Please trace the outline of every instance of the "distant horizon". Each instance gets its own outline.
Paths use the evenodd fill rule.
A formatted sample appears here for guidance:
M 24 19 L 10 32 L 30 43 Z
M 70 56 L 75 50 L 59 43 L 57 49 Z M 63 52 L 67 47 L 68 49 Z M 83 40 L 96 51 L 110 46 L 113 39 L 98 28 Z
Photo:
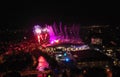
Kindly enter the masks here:
M 5 25 L 7 26 L 0 25 L 1 26 L 3 27 L 0 28 L 1 32 L 3 30 L 8 30 L 6 29 L 11 30 L 24 29 L 32 29 L 35 25 L 39 25 L 44 26 L 47 24 L 47 25 L 51 25 L 55 23 L 59 26 L 60 22 L 54 22 L 51 24 L 47 23 L 45 24 L 41 24 L 39 23 L 32 25 L 33 24 L 29 25 L 21 25 L 23 26 L 19 25 L 15 25 L 14 23 L 14 26 L 7 25 L 9 26 Z M 100 23 L 91 24 L 83 23 L 85 24 L 73 23 L 68 23 L 70 24 L 61 22 L 62 24 L 68 26 L 72 26 L 73 24 L 77 26 L 86 27 L 95 26 L 106 27 L 104 26 L 115 27 L 119 27 L 120 25 L 120 24 L 98 24 Z

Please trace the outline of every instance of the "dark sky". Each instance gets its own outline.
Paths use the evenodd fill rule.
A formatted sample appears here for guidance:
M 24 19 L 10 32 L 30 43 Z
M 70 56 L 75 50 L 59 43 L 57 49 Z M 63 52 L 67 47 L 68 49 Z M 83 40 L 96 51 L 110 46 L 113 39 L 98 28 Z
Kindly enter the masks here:
M 54 22 L 54 21 L 59 22 L 68 23 L 72 23 L 89 24 L 120 24 L 119 20 L 120 18 L 119 10 L 119 6 L 117 4 L 101 3 L 92 3 L 92 4 L 88 2 L 89 3 L 84 2 L 84 4 L 80 2 L 59 2 L 61 1 L 55 2 L 56 1 L 50 2 L 36 2 L 26 1 L 22 2 L 18 1 L 11 1 L 7 2 L 5 1 L 0 3 L 0 14 L 1 24 L 0 22 L 1 27 L 10 28 L 25 27 L 32 26 L 36 24 L 46 24 L 44 23 L 50 24 Z

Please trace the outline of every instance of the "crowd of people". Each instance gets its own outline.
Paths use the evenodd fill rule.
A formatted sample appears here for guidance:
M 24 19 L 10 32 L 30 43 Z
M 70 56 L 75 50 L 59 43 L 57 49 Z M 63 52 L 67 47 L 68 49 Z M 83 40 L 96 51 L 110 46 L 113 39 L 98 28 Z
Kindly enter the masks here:
M 120 69 L 119 67 L 114 67 L 110 70 L 106 71 L 107 70 L 100 67 L 101 68 L 89 68 L 91 67 L 83 68 L 78 68 L 75 66 L 69 66 L 67 67 L 62 64 L 59 63 L 45 52 L 42 51 L 40 46 L 38 42 L 35 41 L 37 40 L 30 38 L 32 39 L 27 39 L 27 37 L 24 37 L 22 40 L 18 39 L 11 41 L 0 41 L 0 75 L 2 75 L 4 77 L 38 77 L 36 76 L 40 77 L 40 75 L 38 76 L 37 74 L 33 75 L 22 76 L 22 74 L 24 71 L 37 70 L 36 68 L 38 64 L 38 60 L 37 60 L 40 55 L 45 57 L 50 66 L 50 68 L 46 70 L 50 70 L 52 71 L 48 73 L 43 76 L 43 74 L 41 77 L 72 77 L 119 77 Z

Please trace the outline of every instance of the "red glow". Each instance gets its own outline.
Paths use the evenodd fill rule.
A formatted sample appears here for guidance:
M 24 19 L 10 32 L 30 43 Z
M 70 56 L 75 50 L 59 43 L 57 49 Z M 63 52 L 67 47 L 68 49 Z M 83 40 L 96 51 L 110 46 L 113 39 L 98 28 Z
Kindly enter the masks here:
M 45 61 L 44 57 L 40 56 L 38 60 L 38 62 L 44 62 Z
M 39 34 L 37 34 L 37 40 L 39 44 L 43 45 L 44 44 L 48 44 L 50 40 L 50 38 L 49 33 L 45 31 L 46 32 L 43 32 Z
M 40 35 L 40 37 L 43 41 L 43 35 Z
M 48 63 L 43 56 L 40 56 L 38 59 L 38 63 L 39 61 L 37 68 L 39 71 L 44 71 L 44 68 L 49 68 L 49 64 Z
M 37 38 L 38 36 L 38 41 L 40 44 L 40 36 L 38 34 Z
M 45 40 L 47 37 L 47 32 L 45 35 Z

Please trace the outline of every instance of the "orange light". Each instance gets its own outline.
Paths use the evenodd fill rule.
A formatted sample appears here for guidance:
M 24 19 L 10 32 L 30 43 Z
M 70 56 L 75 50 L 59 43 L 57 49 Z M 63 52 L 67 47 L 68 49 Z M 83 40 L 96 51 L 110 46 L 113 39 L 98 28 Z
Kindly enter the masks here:
M 55 40 L 56 43 L 59 43 L 59 40 Z

